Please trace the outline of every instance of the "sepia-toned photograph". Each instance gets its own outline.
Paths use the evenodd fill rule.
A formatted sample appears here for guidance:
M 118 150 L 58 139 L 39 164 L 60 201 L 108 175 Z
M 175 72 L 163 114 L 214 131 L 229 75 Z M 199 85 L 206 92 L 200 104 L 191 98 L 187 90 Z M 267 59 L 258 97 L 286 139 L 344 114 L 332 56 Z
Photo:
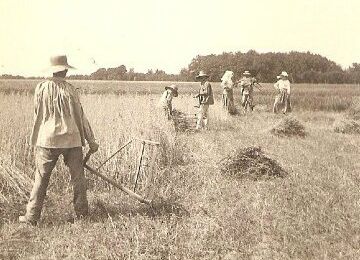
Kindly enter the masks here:
M 331 0 L 77 0 L 0 0 L 0 260 L 29 259 L 162 259 L 215 259 L 220 260 L 265 259 L 360 259 L 360 30 L 360 1 Z

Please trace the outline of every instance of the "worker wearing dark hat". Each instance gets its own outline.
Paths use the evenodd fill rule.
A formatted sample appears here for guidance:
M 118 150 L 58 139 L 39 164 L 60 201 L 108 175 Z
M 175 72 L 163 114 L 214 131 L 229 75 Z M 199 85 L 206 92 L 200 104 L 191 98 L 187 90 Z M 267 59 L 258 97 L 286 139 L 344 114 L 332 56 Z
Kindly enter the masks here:
M 205 73 L 206 72 L 200 71 L 198 75 L 196 76 L 196 80 L 200 81 L 200 86 L 198 94 L 194 97 L 198 98 L 199 102 L 199 109 L 197 122 L 196 129 L 200 130 L 201 129 L 207 129 L 208 125 L 209 110 L 209 106 L 214 104 L 214 100 L 213 95 L 211 84 L 206 80 L 210 77 Z

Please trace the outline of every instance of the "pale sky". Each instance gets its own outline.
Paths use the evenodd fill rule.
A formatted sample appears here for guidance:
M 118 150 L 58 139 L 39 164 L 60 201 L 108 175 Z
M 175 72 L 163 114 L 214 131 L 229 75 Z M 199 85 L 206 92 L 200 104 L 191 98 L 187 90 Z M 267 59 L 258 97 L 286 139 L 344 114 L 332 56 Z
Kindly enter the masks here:
M 246 0 L 128 0 L 92 0 L 0 0 L 0 74 L 8 73 L 29 76 L 43 75 L 50 56 L 56 54 L 67 54 L 69 63 L 79 69 L 71 74 L 91 73 L 100 67 L 113 67 L 124 64 L 128 69 L 132 67 L 139 72 L 145 72 L 149 69 L 159 68 L 169 73 L 178 73 L 180 69 L 186 67 L 196 55 L 219 54 L 223 52 L 238 51 L 247 52 L 250 48 L 260 52 L 308 51 L 323 55 L 344 67 L 348 67 L 354 62 L 360 62 L 360 0 Z

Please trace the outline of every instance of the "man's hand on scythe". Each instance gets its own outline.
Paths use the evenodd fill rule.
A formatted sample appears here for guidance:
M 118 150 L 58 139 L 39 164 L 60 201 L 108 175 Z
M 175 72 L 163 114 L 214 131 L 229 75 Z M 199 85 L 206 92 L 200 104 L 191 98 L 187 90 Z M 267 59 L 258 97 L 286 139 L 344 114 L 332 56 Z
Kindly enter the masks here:
M 97 152 L 98 148 L 99 148 L 99 144 L 98 144 L 95 141 L 87 143 L 89 144 L 89 150 L 86 155 L 83 161 L 84 166 L 90 158 L 90 157 L 93 153 Z
M 90 151 L 93 153 L 97 152 L 98 148 L 99 148 L 99 144 L 98 144 L 94 141 L 92 142 L 90 142 L 89 145 Z

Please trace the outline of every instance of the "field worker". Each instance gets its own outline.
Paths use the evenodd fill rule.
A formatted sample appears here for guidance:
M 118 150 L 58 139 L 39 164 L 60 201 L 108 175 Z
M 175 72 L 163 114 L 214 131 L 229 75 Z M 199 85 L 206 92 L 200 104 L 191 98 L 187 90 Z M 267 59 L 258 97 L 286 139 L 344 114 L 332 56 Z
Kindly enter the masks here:
M 178 95 L 178 87 L 175 85 L 169 85 L 171 86 L 166 86 L 164 91 L 160 99 L 158 106 L 162 108 L 163 108 L 164 112 L 168 119 L 170 119 L 172 114 L 172 101 L 173 97 L 177 97 Z
M 234 75 L 235 74 L 231 71 L 226 71 L 222 77 L 221 80 L 221 86 L 223 90 L 222 98 L 223 104 L 224 109 L 229 113 L 231 114 L 234 113 L 234 109 L 235 109 L 234 105 L 233 92 L 233 86 L 234 84 L 232 78 Z
M 281 106 L 283 107 L 283 113 L 291 112 L 291 106 L 290 97 L 291 91 L 290 82 L 288 79 L 288 74 L 286 71 L 282 71 L 282 73 L 277 77 L 281 77 L 280 78 L 274 85 L 274 86 L 278 93 L 276 97 L 275 96 L 275 101 L 273 107 L 273 111 L 274 113 L 278 113 L 280 105 Z
M 281 76 L 279 75 L 277 76 L 276 77 L 277 81 L 276 82 L 274 85 L 274 88 L 279 92 L 280 92 L 279 87 L 279 82 L 281 78 Z
M 200 81 L 200 86 L 199 91 L 195 98 L 197 98 L 199 102 L 199 109 L 197 122 L 196 129 L 200 130 L 201 129 L 207 129 L 208 125 L 209 115 L 209 105 L 213 105 L 214 101 L 212 89 L 211 85 L 207 80 L 209 76 L 201 70 L 197 76 L 196 75 L 196 80 Z
M 249 107 L 252 112 L 254 106 L 253 103 L 253 90 L 255 82 L 256 82 L 254 77 L 253 79 L 251 76 L 251 74 L 249 71 L 245 71 L 242 75 L 243 75 L 239 83 L 239 85 L 241 88 L 241 103 L 242 107 L 246 110 Z
M 31 143 L 35 148 L 35 163 L 36 167 L 35 180 L 26 209 L 26 215 L 18 217 L 20 222 L 36 225 L 39 220 L 51 173 L 60 155 L 63 155 L 64 161 L 68 167 L 70 172 L 74 195 L 73 198 L 74 209 L 77 217 L 88 216 L 88 204 L 86 190 L 86 181 L 82 161 L 83 159 L 82 146 L 85 146 L 85 140 L 88 142 L 90 150 L 94 152 L 98 150 L 98 145 L 95 140 L 93 132 L 83 110 L 76 88 L 64 80 L 68 69 L 73 69 L 73 66 L 68 65 L 66 56 L 54 56 L 50 58 L 51 65 L 49 69 L 53 76 L 37 85 L 34 96 L 35 111 L 34 116 L 34 122 L 31 135 Z

